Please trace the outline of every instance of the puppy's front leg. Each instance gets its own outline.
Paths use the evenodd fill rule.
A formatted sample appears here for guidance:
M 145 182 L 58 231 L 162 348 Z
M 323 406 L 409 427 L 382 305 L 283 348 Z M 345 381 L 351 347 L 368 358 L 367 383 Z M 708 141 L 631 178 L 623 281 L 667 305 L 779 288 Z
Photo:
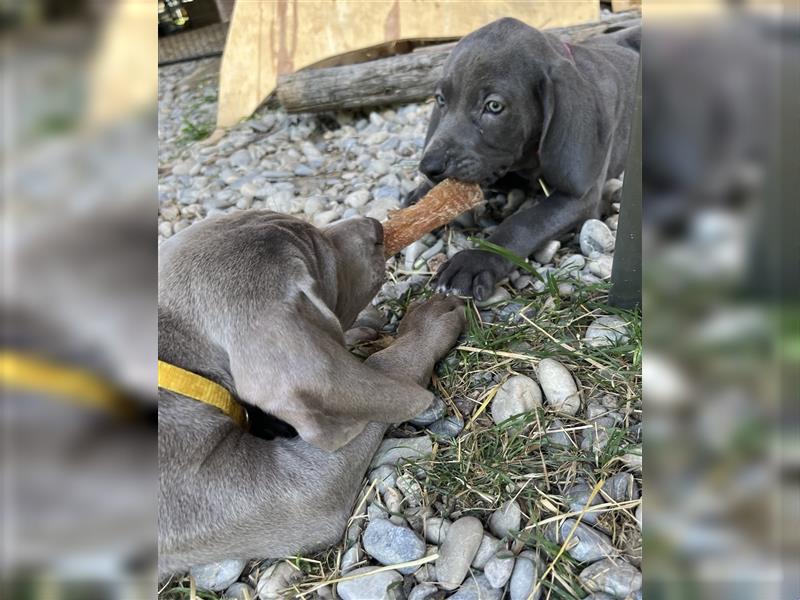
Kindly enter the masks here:
M 544 243 L 571 230 L 588 218 L 595 216 L 600 202 L 599 190 L 593 190 L 581 198 L 566 195 L 557 192 L 528 209 L 519 212 L 505 219 L 487 240 L 492 243 L 506 248 L 524 259 Z M 466 250 L 458 253 L 440 268 L 436 279 L 438 291 L 454 293 L 465 296 L 473 296 L 480 301 L 489 298 L 494 291 L 496 283 L 512 270 L 513 264 L 497 254 L 481 250 Z
M 230 558 L 258 556 L 277 557 L 323 548 L 339 540 L 349 518 L 360 482 L 387 428 L 387 424 L 373 422 L 347 444 L 334 452 L 320 450 L 300 438 L 264 440 L 238 432 L 226 439 L 206 462 L 204 472 L 225 473 L 225 486 L 207 484 L 202 491 L 215 508 L 204 522 L 214 528 L 216 536 L 230 536 Z M 458 297 L 435 297 L 410 310 L 401 322 L 396 342 L 388 348 L 371 356 L 367 361 L 370 367 L 393 379 L 411 380 L 422 387 L 427 384 L 436 361 L 446 354 L 455 343 L 465 324 L 464 304 Z M 398 385 L 397 406 L 410 402 L 403 390 L 409 388 Z M 185 564 L 216 559 L 210 554 L 192 556 Z M 230 509 L 232 502 L 239 502 L 235 510 Z M 174 527 L 183 532 L 190 527 Z
M 370 356 L 365 363 L 383 372 L 390 377 L 401 377 L 410 379 L 422 386 L 427 386 L 434 366 L 452 347 L 463 330 L 465 323 L 464 302 L 457 298 L 437 296 L 411 309 L 402 320 L 398 329 L 398 338 L 390 347 Z

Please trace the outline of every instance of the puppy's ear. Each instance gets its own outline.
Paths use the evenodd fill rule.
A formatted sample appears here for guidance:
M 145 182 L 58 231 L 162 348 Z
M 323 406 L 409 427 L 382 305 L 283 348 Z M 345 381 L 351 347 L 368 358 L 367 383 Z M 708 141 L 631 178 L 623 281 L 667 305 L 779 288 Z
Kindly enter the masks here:
M 426 149 L 438 126 L 440 119 L 441 115 L 441 111 L 437 103 L 434 100 L 434 105 L 431 114 L 429 125 L 427 129 L 426 134 L 423 150 Z
M 330 452 L 339 449 L 360 433 L 368 422 L 392 423 L 405 421 L 424 410 L 433 400 L 432 394 L 411 380 L 402 378 L 393 379 L 361 362 L 346 349 L 339 320 L 314 291 L 314 285 L 298 290 L 296 296 L 277 309 L 250 324 L 240 343 L 233 344 L 229 352 L 231 370 L 238 394 L 244 400 L 292 425 L 306 442 Z
M 611 130 L 609 113 L 613 108 L 604 105 L 601 91 L 590 85 L 570 60 L 558 57 L 547 71 L 540 83 L 539 93 L 543 111 L 543 125 L 539 148 L 539 159 L 544 179 L 556 189 L 573 196 L 581 197 L 600 179 L 607 160 Z

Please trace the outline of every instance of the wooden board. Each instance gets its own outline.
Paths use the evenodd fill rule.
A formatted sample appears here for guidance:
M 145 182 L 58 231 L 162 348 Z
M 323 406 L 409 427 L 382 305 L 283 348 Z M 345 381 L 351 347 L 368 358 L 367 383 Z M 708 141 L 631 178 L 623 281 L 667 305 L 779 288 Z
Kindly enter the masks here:
M 157 60 L 158 47 L 156 35 L 157 15 L 152 5 L 138 0 L 119 0 L 110 7 L 104 19 L 97 49 L 90 64 L 87 109 L 84 118 L 86 123 L 93 125 L 105 124 L 153 108 L 157 98 L 157 71 L 154 67 Z
M 614 12 L 621 12 L 630 10 L 635 9 L 641 9 L 642 5 L 642 0 L 611 0 L 611 10 Z
M 228 127 L 251 114 L 275 88 L 278 76 L 345 53 L 395 40 L 419 38 L 458 38 L 500 17 L 513 16 L 539 28 L 563 26 L 596 20 L 600 14 L 597 0 L 548 0 L 521 2 L 513 0 L 433 2 L 429 0 L 376 0 L 367 2 L 355 0 L 321 0 L 316 2 L 295 0 L 238 0 L 235 5 L 221 67 L 217 128 Z

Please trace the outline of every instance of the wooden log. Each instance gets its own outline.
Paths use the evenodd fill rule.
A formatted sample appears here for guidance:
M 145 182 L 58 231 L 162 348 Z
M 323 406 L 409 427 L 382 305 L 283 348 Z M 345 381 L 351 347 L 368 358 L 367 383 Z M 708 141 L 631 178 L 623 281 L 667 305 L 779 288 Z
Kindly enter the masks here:
M 475 183 L 469 184 L 450 179 L 446 179 L 428 192 L 417 204 L 390 213 L 388 220 L 383 223 L 385 255 L 387 259 L 426 234 L 450 222 L 459 215 L 475 206 L 483 200 L 483 194 L 479 185 Z
M 392 104 L 422 101 L 431 95 L 444 63 L 455 44 L 453 43 L 422 47 L 408 53 L 360 63 L 326 68 L 311 68 L 280 76 L 276 90 L 278 101 L 289 112 L 319 112 L 344 109 L 355 109 Z M 547 30 L 565 40 L 576 43 L 603 33 L 613 27 L 641 23 L 640 14 L 636 11 L 614 15 L 606 20 Z

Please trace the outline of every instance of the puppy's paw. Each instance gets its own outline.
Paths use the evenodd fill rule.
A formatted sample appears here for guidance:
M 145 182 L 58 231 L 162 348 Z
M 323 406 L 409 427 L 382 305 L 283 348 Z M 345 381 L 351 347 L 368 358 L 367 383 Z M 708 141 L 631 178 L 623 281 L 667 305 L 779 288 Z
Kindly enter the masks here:
M 510 272 L 513 265 L 499 255 L 481 250 L 465 250 L 458 253 L 451 259 L 439 268 L 436 278 L 436 290 L 440 293 L 452 293 L 462 296 L 471 296 L 480 301 L 488 299 L 494 292 L 496 283 Z
M 397 331 L 400 336 L 408 338 L 413 336 L 420 347 L 420 351 L 428 350 L 432 353 L 435 360 L 441 359 L 450 350 L 464 329 L 466 322 L 465 306 L 462 299 L 452 296 L 448 297 L 439 295 L 412 306 L 401 321 Z
M 405 207 L 410 206 L 415 204 L 427 194 L 432 189 L 432 185 L 427 181 L 422 183 L 414 190 L 406 195 L 402 200 L 402 206 Z

